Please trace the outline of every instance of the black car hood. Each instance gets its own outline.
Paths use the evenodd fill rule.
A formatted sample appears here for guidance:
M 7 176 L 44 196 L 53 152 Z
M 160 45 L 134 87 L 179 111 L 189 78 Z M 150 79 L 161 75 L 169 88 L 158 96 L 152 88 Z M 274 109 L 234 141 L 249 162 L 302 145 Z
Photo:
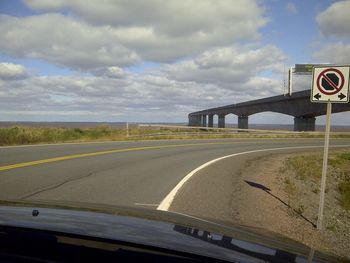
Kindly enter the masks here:
M 1 201 L 0 206 L 0 225 L 60 232 L 84 236 L 115 240 L 191 253 L 236 262 L 259 262 L 263 261 L 278 262 L 305 262 L 312 250 L 308 247 L 295 241 L 265 230 L 238 225 L 226 226 L 201 219 L 176 213 L 146 209 L 95 204 L 43 201 L 28 202 L 10 201 Z M 315 251 L 313 262 L 344 262 L 343 260 Z M 38 210 L 38 215 L 34 216 L 33 210 Z

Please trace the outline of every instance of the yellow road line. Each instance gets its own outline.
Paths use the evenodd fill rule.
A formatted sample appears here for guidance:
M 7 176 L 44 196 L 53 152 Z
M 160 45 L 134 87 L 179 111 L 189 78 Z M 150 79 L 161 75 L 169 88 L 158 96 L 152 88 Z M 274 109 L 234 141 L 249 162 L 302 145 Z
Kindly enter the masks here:
M 63 156 L 51 158 L 39 160 L 20 163 L 2 166 L 0 166 L 0 171 L 4 171 L 14 169 L 20 168 L 37 165 L 46 163 L 50 163 L 54 162 L 74 159 L 86 157 L 96 156 L 115 153 L 135 151 L 150 150 L 154 149 L 173 148 L 178 147 L 195 146 L 210 145 L 231 144 L 231 142 L 215 142 L 211 143 L 206 143 L 184 144 L 165 145 L 157 146 L 150 146 L 142 147 L 128 148 L 118 149 L 103 151 L 87 153 L 80 154 L 76 154 Z

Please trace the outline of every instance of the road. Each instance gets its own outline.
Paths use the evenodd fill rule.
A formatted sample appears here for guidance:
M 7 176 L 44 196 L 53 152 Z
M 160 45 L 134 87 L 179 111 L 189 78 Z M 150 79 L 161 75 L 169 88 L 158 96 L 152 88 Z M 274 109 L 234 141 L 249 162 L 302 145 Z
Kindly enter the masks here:
M 309 146 L 323 146 L 323 139 L 218 139 L 214 140 L 172 140 L 133 142 L 107 142 L 7 147 L 0 147 L 0 199 L 24 199 L 63 200 L 121 205 L 142 206 L 156 208 L 168 194 L 186 175 L 199 166 L 215 158 L 231 154 L 257 150 L 291 147 L 306 147 L 295 149 L 284 149 L 269 151 L 264 151 L 236 156 L 227 169 L 232 169 L 232 173 L 239 170 L 249 158 L 281 152 L 300 151 L 307 151 Z M 332 139 L 330 145 L 350 145 L 350 139 Z

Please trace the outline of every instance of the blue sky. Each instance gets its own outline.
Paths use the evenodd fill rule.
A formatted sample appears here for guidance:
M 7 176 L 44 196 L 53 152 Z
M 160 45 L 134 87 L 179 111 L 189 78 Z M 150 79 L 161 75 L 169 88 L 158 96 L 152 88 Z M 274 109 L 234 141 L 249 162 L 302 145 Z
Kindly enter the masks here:
M 350 34 L 348 14 L 350 10 L 349 1 L 311 0 L 307 1 L 257 0 L 204 0 L 199 2 L 150 0 L 144 1 L 106 1 L 104 6 L 99 1 L 37 0 L 1 0 L 0 5 L 0 53 L 0 120 L 67 121 L 168 121 L 179 122 L 186 121 L 188 113 L 208 107 L 213 107 L 281 94 L 284 88 L 285 68 L 301 63 L 350 63 Z M 292 123 L 292 117 L 267 113 L 251 117 L 255 123 Z M 302 90 L 310 87 L 310 78 L 296 78 L 294 90 Z M 348 113 L 334 114 L 333 123 L 350 125 Z

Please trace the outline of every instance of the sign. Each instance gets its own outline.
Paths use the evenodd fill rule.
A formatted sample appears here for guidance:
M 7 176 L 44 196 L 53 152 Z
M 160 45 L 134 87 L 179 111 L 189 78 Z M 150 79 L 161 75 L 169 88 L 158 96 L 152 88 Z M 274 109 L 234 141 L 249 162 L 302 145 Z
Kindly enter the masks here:
M 332 107 L 332 103 L 349 103 L 349 84 L 350 66 L 329 66 L 313 66 L 312 77 L 311 97 L 310 98 L 311 102 L 316 102 L 327 103 L 326 120 L 326 124 L 325 139 L 323 161 L 321 181 L 320 201 L 319 206 L 317 225 L 317 229 L 321 230 L 323 222 L 323 214 L 325 194 L 328 157 L 330 126 Z
M 295 64 L 294 71 L 295 74 L 306 75 L 311 75 L 314 67 L 319 66 L 328 66 L 325 64 Z
M 315 66 L 313 69 L 312 83 L 311 98 L 311 102 L 319 102 L 323 103 L 327 102 L 338 103 L 349 103 L 349 79 L 350 71 L 349 66 Z

